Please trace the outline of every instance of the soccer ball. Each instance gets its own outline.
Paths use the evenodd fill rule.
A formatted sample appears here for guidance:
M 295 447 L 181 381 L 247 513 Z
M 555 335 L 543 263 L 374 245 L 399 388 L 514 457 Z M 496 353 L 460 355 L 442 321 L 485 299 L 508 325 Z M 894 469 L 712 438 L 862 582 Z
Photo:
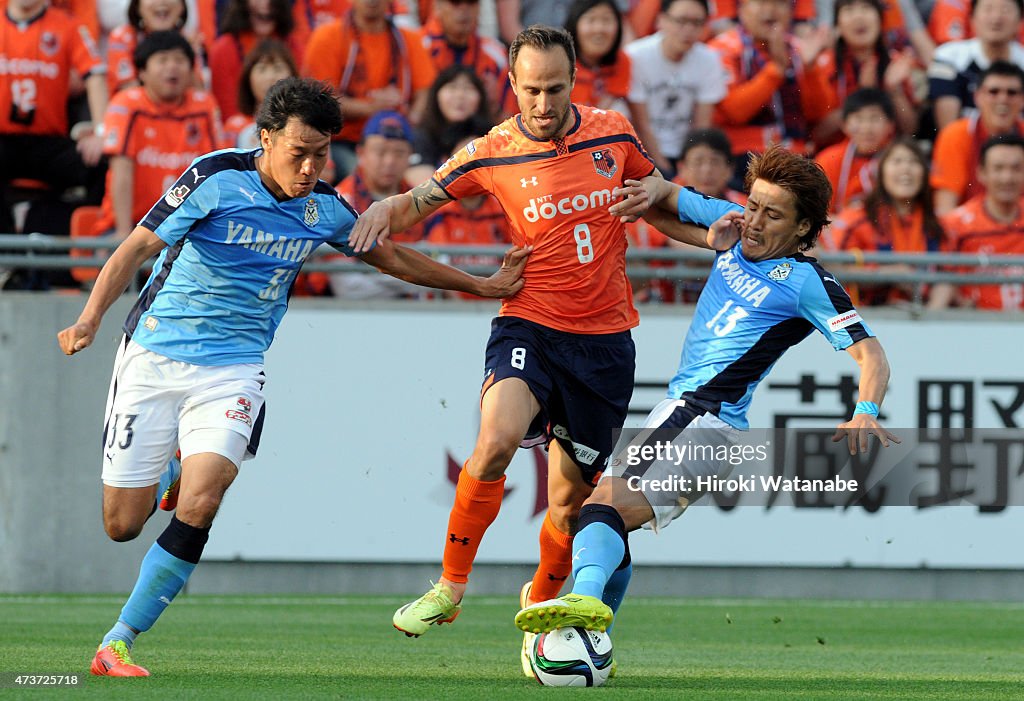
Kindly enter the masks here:
M 536 635 L 530 654 L 531 667 L 537 680 L 544 686 L 573 686 L 582 687 L 601 686 L 609 676 L 612 664 L 612 641 L 606 633 L 587 630 L 581 627 L 567 627 Z

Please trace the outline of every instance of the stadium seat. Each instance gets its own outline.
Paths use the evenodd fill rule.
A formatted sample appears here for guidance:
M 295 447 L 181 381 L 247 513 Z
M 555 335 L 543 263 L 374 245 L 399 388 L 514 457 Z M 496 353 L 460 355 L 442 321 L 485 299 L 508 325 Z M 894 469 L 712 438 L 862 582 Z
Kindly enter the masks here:
M 70 234 L 72 239 L 96 236 L 95 225 L 101 211 L 99 206 L 80 206 L 73 211 L 70 222 Z M 80 283 L 88 283 L 94 281 L 98 274 L 98 269 L 92 268 L 71 268 L 71 274 L 74 280 Z M 72 257 L 82 257 L 87 258 L 95 255 L 94 251 L 83 249 L 74 249 L 70 252 Z

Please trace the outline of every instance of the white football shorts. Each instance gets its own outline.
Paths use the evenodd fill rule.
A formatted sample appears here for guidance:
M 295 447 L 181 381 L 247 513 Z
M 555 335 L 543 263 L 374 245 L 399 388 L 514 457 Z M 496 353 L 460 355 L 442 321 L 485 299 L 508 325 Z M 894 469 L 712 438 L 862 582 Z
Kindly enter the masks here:
M 630 465 L 627 456 L 630 445 L 651 444 L 651 431 L 642 431 L 627 441 L 625 434 L 615 448 L 607 469 L 601 478 L 616 477 L 627 479 L 636 489 L 644 494 L 654 513 L 654 518 L 642 526 L 647 529 L 658 531 L 680 516 L 688 506 L 702 496 L 703 492 L 694 488 L 698 477 L 716 476 L 724 479 L 733 469 L 728 461 L 693 457 L 644 461 L 639 465 Z M 694 440 L 706 445 L 727 446 L 736 441 L 741 432 L 714 415 L 678 399 L 664 399 L 654 408 L 643 422 L 643 429 L 673 429 L 682 432 L 672 441 L 679 446 Z M 679 487 L 666 491 L 666 485 Z
M 105 413 L 102 482 L 113 487 L 143 487 L 156 484 L 176 450 L 180 448 L 183 460 L 198 453 L 211 452 L 225 456 L 237 466 L 255 455 L 262 427 L 264 400 L 262 389 L 265 379 L 262 364 L 239 364 L 223 366 L 201 366 L 173 360 L 148 350 L 133 341 L 123 339 L 115 360 Z

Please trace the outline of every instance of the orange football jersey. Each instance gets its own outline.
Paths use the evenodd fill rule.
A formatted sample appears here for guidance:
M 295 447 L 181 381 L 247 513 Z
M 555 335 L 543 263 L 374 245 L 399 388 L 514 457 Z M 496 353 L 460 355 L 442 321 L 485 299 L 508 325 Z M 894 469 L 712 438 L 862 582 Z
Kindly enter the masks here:
M 83 78 L 103 65 L 87 30 L 60 9 L 47 8 L 33 20 L 23 23 L 12 20 L 5 12 L 0 21 L 0 65 L 4 66 L 0 74 L 0 133 L 11 134 L 68 135 L 67 103 L 69 95 L 69 73 L 74 68 Z
M 132 218 L 137 222 L 141 221 L 152 206 L 197 157 L 224 146 L 219 114 L 214 99 L 207 93 L 189 89 L 180 105 L 156 105 L 148 96 L 142 86 L 123 89 L 110 101 L 105 119 L 104 153 L 113 156 L 124 156 L 133 160 Z M 106 191 L 96 229 L 98 234 L 108 233 L 115 225 L 110 171 L 108 172 Z
M 986 195 L 978 195 L 940 219 L 947 236 L 942 247 L 945 251 L 994 255 L 1024 255 L 1024 199 L 1022 201 L 1016 221 L 1010 223 L 1000 222 L 993 219 L 985 206 Z M 1024 308 L 1024 285 L 1016 283 L 985 285 L 969 285 L 961 287 L 961 293 L 979 309 L 1016 310 Z M 1019 276 L 1021 272 L 1019 268 L 978 268 L 973 271 L 998 272 Z
M 434 179 L 454 200 L 483 193 L 493 194 L 503 206 L 510 223 L 512 241 L 518 246 L 534 246 L 526 267 L 526 284 L 519 293 L 503 302 L 501 315 L 522 318 L 557 330 L 585 334 L 600 334 L 624 331 L 637 325 L 638 319 L 625 269 L 626 236 L 623 224 L 607 210 L 614 202 L 612 191 L 627 179 L 638 179 L 653 173 L 654 167 L 627 120 L 619 113 L 572 104 L 572 127 L 562 140 L 539 140 L 527 131 L 519 115 L 512 117 L 460 150 L 435 172 Z

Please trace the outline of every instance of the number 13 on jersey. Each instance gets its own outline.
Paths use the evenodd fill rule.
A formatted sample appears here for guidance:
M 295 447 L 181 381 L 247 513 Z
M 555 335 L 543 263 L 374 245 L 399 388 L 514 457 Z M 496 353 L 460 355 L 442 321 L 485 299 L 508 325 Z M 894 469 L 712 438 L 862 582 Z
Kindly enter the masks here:
M 716 335 L 720 337 L 724 336 L 733 330 L 739 320 L 749 315 L 742 307 L 736 305 L 720 324 L 715 325 L 726 313 L 733 305 L 733 300 L 727 300 L 720 310 L 706 324 L 706 328 L 711 329 Z

